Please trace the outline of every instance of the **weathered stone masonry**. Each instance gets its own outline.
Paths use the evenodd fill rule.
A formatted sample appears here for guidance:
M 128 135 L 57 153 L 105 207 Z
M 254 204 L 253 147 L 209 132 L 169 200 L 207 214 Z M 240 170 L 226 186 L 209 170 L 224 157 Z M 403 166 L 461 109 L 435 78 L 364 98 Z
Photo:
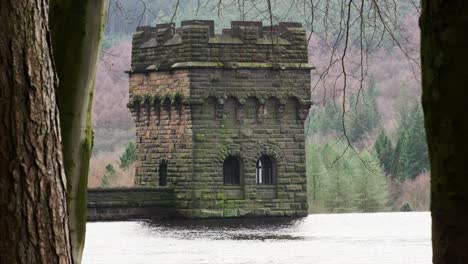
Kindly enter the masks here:
M 135 121 L 138 159 L 135 184 L 143 186 L 166 185 L 175 190 L 177 212 L 188 217 L 226 217 L 271 215 L 276 216 L 303 216 L 307 214 L 304 124 L 310 105 L 310 66 L 307 62 L 307 51 L 305 31 L 299 23 L 284 23 L 271 27 L 263 27 L 261 22 L 231 22 L 231 29 L 223 29 L 222 34 L 215 34 L 213 21 L 182 21 L 181 29 L 171 24 L 164 24 L 153 27 L 139 27 L 133 37 L 132 66 L 130 72 L 130 99 L 129 106 Z M 228 177 L 237 177 L 238 182 Z
M 175 206 L 175 199 L 173 189 L 169 187 L 145 187 L 127 188 L 100 188 L 88 189 L 88 208 L 87 215 L 88 221 L 106 221 L 144 219 L 160 219 L 175 218 L 179 216 L 176 211 Z

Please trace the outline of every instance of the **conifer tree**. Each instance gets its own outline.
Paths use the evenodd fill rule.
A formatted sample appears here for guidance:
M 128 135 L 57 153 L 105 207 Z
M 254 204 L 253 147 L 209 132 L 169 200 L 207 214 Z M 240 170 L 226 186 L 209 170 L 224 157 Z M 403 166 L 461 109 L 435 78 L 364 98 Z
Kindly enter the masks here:
M 352 176 L 349 170 L 350 168 L 349 160 L 346 158 L 339 158 L 342 153 L 343 148 L 337 144 L 326 144 L 322 149 L 322 155 L 323 161 L 327 170 L 327 180 L 325 184 L 326 191 L 324 197 L 324 203 L 328 210 L 333 213 L 342 213 L 356 211 L 353 202 L 355 199 L 355 194 L 353 190 L 353 185 Z
M 334 133 L 342 133 L 342 120 L 341 112 L 342 114 L 342 109 L 339 105 L 335 104 L 334 100 L 327 100 L 323 106 L 319 108 L 312 112 L 312 114 L 308 120 L 308 133 L 309 135 L 318 133 L 324 135 Z
M 313 213 L 325 212 L 327 211 L 324 204 L 324 195 L 327 191 L 327 185 L 326 187 L 328 176 L 329 176 L 322 159 L 322 147 L 318 145 L 306 144 L 307 164 L 307 176 L 308 192 L 309 210 Z
M 330 212 L 336 213 L 362 211 L 368 212 L 383 211 L 387 209 L 388 197 L 388 193 L 384 174 L 378 163 L 378 159 L 371 153 L 364 151 L 359 154 L 359 158 L 354 152 L 346 151 L 346 144 L 341 142 L 328 143 L 330 144 L 309 146 L 307 149 L 307 161 L 308 165 L 307 170 L 311 210 L 321 209 Z
M 375 151 L 380 162 L 380 164 L 386 174 L 390 174 L 392 173 L 393 165 L 393 159 L 394 151 L 393 146 L 391 141 L 388 137 L 384 130 L 382 130 L 377 139 L 374 146 Z
M 354 158 L 352 163 L 353 186 L 355 194 L 355 199 L 353 202 L 356 209 L 362 212 L 371 212 L 384 211 L 387 209 L 388 199 L 388 193 L 384 174 L 379 164 L 378 158 L 366 151 L 360 153 L 362 161 Z M 365 165 L 361 163 L 365 161 Z
M 398 180 L 413 179 L 422 172 L 429 169 L 429 163 L 424 124 L 422 109 L 419 103 L 415 103 L 413 106 L 406 109 L 410 109 L 409 113 L 400 113 L 400 117 L 401 117 L 397 135 L 397 144 L 394 151 L 393 158 L 393 169 L 392 173 Z
M 136 161 L 136 147 L 134 143 L 133 142 L 129 142 L 129 143 L 125 150 L 119 158 L 120 160 L 120 168 L 124 169 L 127 168 Z
M 408 155 L 408 146 L 409 146 L 408 142 L 407 133 L 404 131 L 399 134 L 393 157 L 393 167 L 392 174 L 396 180 L 397 179 L 403 181 L 408 178 L 408 166 L 409 162 Z
M 408 178 L 414 179 L 418 175 L 424 171 L 429 169 L 429 161 L 426 137 L 424 126 L 424 118 L 421 105 L 417 102 L 413 107 L 411 113 L 411 124 L 408 130 L 408 154 L 407 154 L 409 162 L 408 167 Z
M 101 180 L 101 186 L 104 187 L 109 187 L 111 183 L 117 176 L 116 172 L 114 168 L 111 164 L 107 164 L 105 168 L 106 169 L 104 174 Z
M 365 134 L 370 132 L 377 128 L 380 122 L 380 117 L 376 100 L 377 96 L 376 83 L 374 78 L 370 77 L 368 83 L 368 87 L 359 94 L 357 93 L 352 95 L 350 99 L 351 109 L 349 117 L 346 121 L 347 124 L 348 136 L 352 142 L 357 142 L 362 139 Z

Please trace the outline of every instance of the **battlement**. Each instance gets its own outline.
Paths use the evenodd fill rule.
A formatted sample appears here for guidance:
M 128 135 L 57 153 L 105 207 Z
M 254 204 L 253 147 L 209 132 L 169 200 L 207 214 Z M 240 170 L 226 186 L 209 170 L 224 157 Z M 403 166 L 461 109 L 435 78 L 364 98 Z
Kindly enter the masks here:
M 213 20 L 190 20 L 181 22 L 181 26 L 177 29 L 174 23 L 159 24 L 154 27 L 148 26 L 139 26 L 133 36 L 132 47 L 132 68 L 130 72 L 141 72 L 193 67 L 237 67 L 234 65 L 242 65 L 242 67 L 272 67 L 276 64 L 281 64 L 285 67 L 308 67 L 306 32 L 300 23 L 288 22 L 282 22 L 277 25 L 269 26 L 263 26 L 262 22 L 254 21 L 232 21 L 230 29 L 222 29 L 222 34 L 216 34 Z

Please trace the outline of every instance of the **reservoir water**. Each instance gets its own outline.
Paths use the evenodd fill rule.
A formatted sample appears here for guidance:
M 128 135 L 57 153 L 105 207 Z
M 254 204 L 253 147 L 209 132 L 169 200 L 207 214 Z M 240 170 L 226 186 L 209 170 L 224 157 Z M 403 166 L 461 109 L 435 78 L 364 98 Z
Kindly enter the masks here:
M 87 233 L 83 264 L 153 264 L 220 264 L 227 263 L 284 264 L 288 263 L 315 264 L 430 264 L 432 256 L 431 243 L 431 220 L 429 212 L 416 213 L 335 214 L 321 215 L 313 215 L 297 220 L 271 218 L 255 219 L 188 220 L 144 222 L 96 222 L 87 224 Z

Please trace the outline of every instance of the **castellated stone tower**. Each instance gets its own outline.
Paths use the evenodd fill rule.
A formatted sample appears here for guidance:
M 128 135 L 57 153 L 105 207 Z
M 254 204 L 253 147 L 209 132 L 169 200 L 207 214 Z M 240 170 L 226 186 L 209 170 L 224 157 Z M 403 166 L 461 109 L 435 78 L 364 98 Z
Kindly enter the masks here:
M 274 26 L 262 26 L 261 22 L 231 21 L 231 28 L 222 30 L 222 34 L 215 34 L 214 22 L 203 20 L 182 21 L 180 29 L 173 24 L 160 24 L 155 27 L 139 27 L 133 36 L 132 63 L 129 73 L 130 108 L 136 125 L 137 162 L 136 173 L 136 186 L 166 186 L 174 189 L 178 212 L 187 217 L 290 216 L 307 216 L 307 194 L 306 187 L 304 122 L 310 107 L 310 72 L 312 68 L 308 63 L 306 35 L 300 23 L 285 22 Z

